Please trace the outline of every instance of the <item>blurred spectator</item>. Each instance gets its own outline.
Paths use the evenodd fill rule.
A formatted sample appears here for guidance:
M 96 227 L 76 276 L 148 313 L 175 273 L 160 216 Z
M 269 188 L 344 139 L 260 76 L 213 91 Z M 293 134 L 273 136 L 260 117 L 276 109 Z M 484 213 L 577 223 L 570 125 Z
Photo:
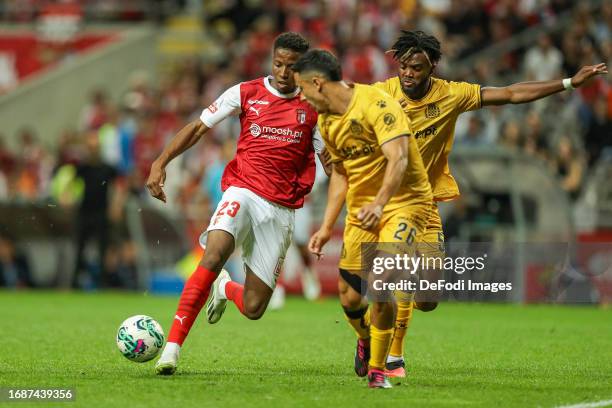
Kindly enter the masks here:
M 592 118 L 588 126 L 587 132 L 585 136 L 585 143 L 587 154 L 588 165 L 591 166 L 597 161 L 604 147 L 612 145 L 612 121 L 608 113 L 608 103 L 606 99 L 602 97 L 596 101 Z
M 88 130 L 97 129 L 107 122 L 109 105 L 108 98 L 105 92 L 101 89 L 97 89 L 92 92 L 90 101 L 83 109 L 81 113 L 80 124 L 80 130 Z
M 32 281 L 29 263 L 26 256 L 16 248 L 15 241 L 12 236 L 5 232 L 0 231 L 0 287 L 18 288 L 25 287 L 30 287 L 34 286 Z
M 79 206 L 77 218 L 75 223 L 77 231 L 75 236 L 77 249 L 75 268 L 72 285 L 73 289 L 81 287 L 81 273 L 85 266 L 84 251 L 91 238 L 96 238 L 98 246 L 98 262 L 100 274 L 91 277 L 95 287 L 105 287 L 109 285 L 105 262 L 106 253 L 109 243 L 109 222 L 108 218 L 109 204 L 109 191 L 110 185 L 117 177 L 116 169 L 101 161 L 99 136 L 95 131 L 87 132 L 85 140 L 88 154 L 85 162 L 77 166 L 77 176 L 83 180 L 84 186 L 83 198 Z
M 534 108 L 527 113 L 523 128 L 523 149 L 526 154 L 539 158 L 544 161 L 548 161 L 551 155 L 547 154 L 549 145 L 545 135 L 540 115 Z
M 562 188 L 569 194 L 572 199 L 576 199 L 580 192 L 581 183 L 584 175 L 584 167 L 583 160 L 567 136 L 563 136 L 558 141 L 556 149 L 556 156 L 553 162 L 556 170 L 560 177 Z
M 16 166 L 11 188 L 11 193 L 16 199 L 24 201 L 32 201 L 41 198 L 44 193 L 47 189 L 53 168 L 52 159 L 39 142 L 38 139 L 32 130 L 28 128 L 24 128 L 19 133 L 20 147 L 17 156 L 19 159 Z
M 467 126 L 464 133 L 456 135 L 458 143 L 464 146 L 472 146 L 485 145 L 489 143 L 489 140 L 487 140 L 487 135 L 485 130 L 483 121 L 479 115 L 474 112 L 470 114 L 467 119 Z
M 5 136 L 2 134 L 0 134 L 0 172 L 4 173 L 5 176 L 9 177 L 12 173 L 16 164 L 16 159 L 12 153 L 5 144 Z
M 525 75 L 528 80 L 534 80 L 539 81 L 548 80 L 560 77 L 563 59 L 562 53 L 556 48 L 555 48 L 549 35 L 544 33 L 540 35 L 536 45 L 528 50 L 525 56 Z
M 206 173 L 202 180 L 202 190 L 209 198 L 211 207 L 216 208 L 221 199 L 223 193 L 221 189 L 221 179 L 226 166 L 235 156 L 236 148 L 236 144 L 233 140 L 229 139 L 224 142 L 223 143 L 220 156 L 207 168 Z
M 522 141 L 522 137 L 520 125 L 514 120 L 509 120 L 504 124 L 502 128 L 501 145 L 508 150 L 514 152 L 518 152 Z

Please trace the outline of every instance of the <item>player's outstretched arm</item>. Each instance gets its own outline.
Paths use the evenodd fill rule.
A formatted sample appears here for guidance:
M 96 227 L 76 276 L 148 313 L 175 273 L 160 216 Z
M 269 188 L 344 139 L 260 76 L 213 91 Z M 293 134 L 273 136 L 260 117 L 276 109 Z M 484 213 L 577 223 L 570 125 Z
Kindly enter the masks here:
M 165 171 L 165 167 L 175 158 L 194 145 L 209 129 L 200 119 L 196 119 L 181 129 L 164 149 L 160 155 L 153 163 L 151 169 L 146 185 L 151 195 L 161 201 L 166 202 L 166 197 L 163 188 L 166 176 Z
M 606 63 L 601 63 L 596 65 L 582 67 L 572 78 L 545 81 L 522 82 L 503 87 L 483 87 L 481 93 L 482 106 L 493 105 L 516 104 L 526 103 L 534 101 L 568 89 L 578 88 L 594 76 L 608 74 L 608 69 Z
M 362 228 L 369 229 L 378 225 L 385 205 L 397 191 L 403 179 L 408 163 L 408 147 L 409 139 L 408 135 L 403 135 L 387 142 L 381 145 L 381 150 L 387 161 L 383 182 L 373 202 L 365 205 L 361 208 L 358 214 L 358 218 L 361 222 Z
M 341 163 L 334 163 L 332 167 L 328 191 L 328 198 L 323 221 L 321 226 L 317 232 L 312 236 L 309 242 L 309 250 L 319 258 L 323 255 L 322 249 L 326 242 L 330 239 L 333 227 L 342 209 L 348 189 L 348 179 Z

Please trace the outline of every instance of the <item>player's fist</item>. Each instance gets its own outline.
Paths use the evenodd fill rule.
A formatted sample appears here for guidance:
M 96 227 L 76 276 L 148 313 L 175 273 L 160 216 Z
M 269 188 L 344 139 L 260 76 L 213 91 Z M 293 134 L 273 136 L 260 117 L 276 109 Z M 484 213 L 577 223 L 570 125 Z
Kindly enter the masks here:
M 150 193 L 153 197 L 158 199 L 166 203 L 166 197 L 163 188 L 166 176 L 165 169 L 161 166 L 156 163 L 153 163 L 146 185 Z
M 322 250 L 324 245 L 328 242 L 331 236 L 331 231 L 323 228 L 322 228 L 315 232 L 309 241 L 308 248 L 310 252 L 317 256 L 317 260 L 321 258 L 323 254 Z
M 576 88 L 581 86 L 587 81 L 591 78 L 597 75 L 608 74 L 608 69 L 606 63 L 600 63 L 600 64 L 582 67 L 572 78 L 571 81 L 572 86 Z
M 370 203 L 363 206 L 359 211 L 357 217 L 361 222 L 361 227 L 364 229 L 370 229 L 376 227 L 379 223 L 382 216 L 383 208 L 381 205 L 374 203 Z

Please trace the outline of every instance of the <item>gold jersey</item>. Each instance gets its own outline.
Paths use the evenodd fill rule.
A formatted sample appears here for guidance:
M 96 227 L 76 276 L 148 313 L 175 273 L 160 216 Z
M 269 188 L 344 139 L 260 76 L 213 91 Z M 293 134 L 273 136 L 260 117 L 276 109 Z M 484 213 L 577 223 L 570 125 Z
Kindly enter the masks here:
M 414 130 L 414 138 L 421 154 L 433 191 L 434 199 L 438 201 L 451 200 L 459 195 L 459 189 L 449 169 L 448 158 L 453 144 L 455 125 L 459 114 L 468 111 L 477 109 L 481 107 L 481 86 L 464 82 L 454 82 L 432 77 L 431 88 L 421 100 L 413 100 L 407 97 L 402 90 L 399 78 L 396 76 L 385 81 L 376 83 L 372 85 L 383 90 L 391 95 L 395 100 L 399 101 Z
M 412 134 L 411 127 L 398 102 L 388 94 L 370 85 L 355 84 L 353 95 L 346 112 L 342 115 L 330 114 L 320 114 L 318 120 L 319 128 L 333 162 L 341 162 L 347 174 L 348 182 L 348 190 L 346 199 L 347 209 L 347 223 L 360 224 L 357 218 L 358 212 L 363 205 L 370 203 L 374 200 L 383 182 L 387 161 L 382 152 L 381 145 L 399 136 Z M 433 198 L 427 174 L 413 136 L 409 136 L 408 165 L 403 181 L 395 195 L 391 198 L 385 207 L 384 212 L 392 211 L 402 207 L 430 202 Z

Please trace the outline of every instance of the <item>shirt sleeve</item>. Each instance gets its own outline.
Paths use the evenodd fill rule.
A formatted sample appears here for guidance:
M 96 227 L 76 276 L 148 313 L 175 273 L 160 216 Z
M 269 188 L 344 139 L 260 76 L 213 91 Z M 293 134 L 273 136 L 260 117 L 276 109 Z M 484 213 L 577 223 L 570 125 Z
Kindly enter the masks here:
M 323 147 L 326 149 L 330 156 L 330 164 L 333 163 L 341 162 L 342 159 L 338 151 L 333 147 L 329 141 L 328 136 L 323 130 L 324 127 L 322 126 L 324 121 L 321 114 L 319 116 L 318 125 L 317 127 L 319 136 L 320 136 L 323 143 Z M 314 136 L 313 138 L 313 145 L 314 143 Z M 316 147 L 315 150 L 316 152 Z
M 240 84 L 237 84 L 227 90 L 213 102 L 210 106 L 203 110 L 202 114 L 200 116 L 201 121 L 209 128 L 211 128 L 229 116 L 235 115 L 239 115 L 241 111 Z
M 323 151 L 325 146 L 320 132 L 318 126 L 313 127 L 312 139 L 312 143 L 315 153 L 319 154 Z
M 399 103 L 386 95 L 383 99 L 385 103 L 373 104 L 369 106 L 366 115 L 367 119 L 375 134 L 379 145 L 381 145 L 399 136 L 412 134 L 412 129 L 408 120 Z
M 387 82 L 376 82 L 372 84 L 372 86 L 384 92 L 389 93 L 386 83 Z
M 457 102 L 457 106 L 460 112 L 464 112 L 479 109 L 481 106 L 481 86 L 477 84 L 473 84 L 465 82 L 451 82 L 451 86 Z

